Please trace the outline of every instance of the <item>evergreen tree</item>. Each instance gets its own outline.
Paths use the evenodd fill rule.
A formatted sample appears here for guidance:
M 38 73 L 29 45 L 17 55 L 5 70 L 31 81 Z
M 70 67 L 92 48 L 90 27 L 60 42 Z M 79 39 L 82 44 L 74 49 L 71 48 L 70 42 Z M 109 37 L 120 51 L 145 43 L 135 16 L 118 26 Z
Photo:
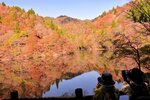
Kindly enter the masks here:
M 20 33 L 20 27 L 19 23 L 17 23 L 15 29 L 15 33 Z
M 0 15 L 0 23 L 2 23 L 2 17 Z
M 7 6 L 6 5 L 3 1 L 2 4 L 3 6 Z
M 35 11 L 31 8 L 32 9 L 29 9 L 27 13 L 30 15 L 35 15 Z
M 105 16 L 107 14 L 105 10 L 101 15 L 101 17 Z
M 149 29 L 150 25 L 149 23 L 150 21 L 150 0 L 144 0 L 140 1 L 132 2 L 132 8 L 129 12 L 128 15 L 129 13 L 129 18 L 130 18 L 135 22 L 141 23 L 145 28 L 146 29 L 145 33 L 146 35 L 150 35 L 150 27 Z
M 17 6 L 13 6 L 13 8 L 14 8 L 18 11 L 22 11 L 22 9 L 21 8 Z

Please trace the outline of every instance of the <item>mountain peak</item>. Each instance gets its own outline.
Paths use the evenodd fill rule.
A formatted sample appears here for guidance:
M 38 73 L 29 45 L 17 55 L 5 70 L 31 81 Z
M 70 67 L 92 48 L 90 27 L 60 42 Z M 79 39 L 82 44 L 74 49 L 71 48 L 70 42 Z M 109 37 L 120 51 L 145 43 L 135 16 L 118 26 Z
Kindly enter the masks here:
M 64 18 L 69 17 L 65 15 L 61 15 L 56 18 Z
M 66 16 L 67 15 L 62 15 L 56 18 L 61 24 L 65 24 L 70 22 L 74 22 L 78 21 L 78 19 Z

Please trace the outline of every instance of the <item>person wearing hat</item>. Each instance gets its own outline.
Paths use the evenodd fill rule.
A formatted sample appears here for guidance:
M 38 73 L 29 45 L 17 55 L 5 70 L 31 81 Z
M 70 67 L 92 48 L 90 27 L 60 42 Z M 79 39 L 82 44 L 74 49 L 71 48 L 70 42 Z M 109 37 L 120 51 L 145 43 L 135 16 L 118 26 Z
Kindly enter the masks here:
M 145 82 L 144 81 L 144 74 L 141 70 L 137 68 L 132 68 L 134 69 L 129 70 L 127 74 L 126 73 L 127 78 L 126 83 L 123 83 L 122 92 L 123 92 L 128 95 L 129 95 L 130 99 L 133 100 L 133 99 L 136 100 L 137 97 L 144 96 L 149 96 L 149 88 L 147 83 Z
M 94 91 L 94 95 L 93 99 L 96 100 L 109 100 L 107 99 L 112 100 L 119 100 L 119 90 L 115 88 L 114 83 L 115 85 L 115 81 L 112 79 L 112 75 L 110 73 L 106 72 L 102 73 L 101 79 L 99 76 L 98 81 L 99 82 L 95 90 Z

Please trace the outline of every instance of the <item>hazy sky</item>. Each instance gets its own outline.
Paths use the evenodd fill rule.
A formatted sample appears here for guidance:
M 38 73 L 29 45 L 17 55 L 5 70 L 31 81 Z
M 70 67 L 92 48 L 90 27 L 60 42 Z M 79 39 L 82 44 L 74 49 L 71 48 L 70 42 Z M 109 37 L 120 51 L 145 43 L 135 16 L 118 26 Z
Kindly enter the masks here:
M 125 4 L 126 3 L 130 1 L 131 0 L 0 0 L 0 2 L 4 2 L 7 4 L 5 5 L 14 6 L 18 6 L 25 9 L 26 10 L 33 8 L 38 15 L 44 16 L 57 17 L 61 15 L 65 15 L 76 18 L 81 19 L 92 19 L 100 15 L 103 11 L 107 11 L 118 5 L 120 6 Z

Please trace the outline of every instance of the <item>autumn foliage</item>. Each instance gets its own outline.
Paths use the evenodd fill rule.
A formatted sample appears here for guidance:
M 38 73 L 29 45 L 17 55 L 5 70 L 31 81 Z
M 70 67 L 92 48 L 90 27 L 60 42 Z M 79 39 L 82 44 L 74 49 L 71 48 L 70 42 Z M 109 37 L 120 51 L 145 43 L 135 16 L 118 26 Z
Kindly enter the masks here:
M 130 3 L 123 5 L 125 6 L 119 7 L 119 6 L 107 12 L 104 12 L 103 14 L 92 20 L 81 20 L 65 16 L 61 16 L 57 18 L 45 17 L 38 16 L 34 10 L 32 9 L 26 12 L 25 10 L 21 8 L 16 6 L 10 7 L 3 3 L 0 6 L 0 77 L 0 82 L 5 83 L 3 90 L 6 94 L 0 94 L 4 97 L 8 97 L 8 92 L 10 87 L 15 88 L 19 91 L 21 91 L 19 95 L 23 97 L 31 97 L 35 96 L 39 97 L 43 91 L 45 91 L 49 88 L 49 84 L 55 81 L 58 77 L 69 72 L 75 73 L 79 72 L 83 72 L 91 70 L 97 70 L 101 69 L 101 72 L 105 70 L 109 70 L 114 73 L 118 76 L 120 74 L 120 70 L 125 69 L 129 69 L 133 67 L 138 66 L 149 69 L 149 62 L 150 57 L 149 53 L 150 47 L 150 38 L 148 34 L 142 34 L 149 31 L 149 18 L 144 16 L 149 15 L 149 8 L 144 8 L 149 6 L 145 3 L 138 4 L 143 6 L 145 6 L 141 13 L 138 13 L 137 6 L 132 7 Z M 146 14 L 143 10 L 148 12 Z M 149 0 L 146 1 L 149 3 Z

